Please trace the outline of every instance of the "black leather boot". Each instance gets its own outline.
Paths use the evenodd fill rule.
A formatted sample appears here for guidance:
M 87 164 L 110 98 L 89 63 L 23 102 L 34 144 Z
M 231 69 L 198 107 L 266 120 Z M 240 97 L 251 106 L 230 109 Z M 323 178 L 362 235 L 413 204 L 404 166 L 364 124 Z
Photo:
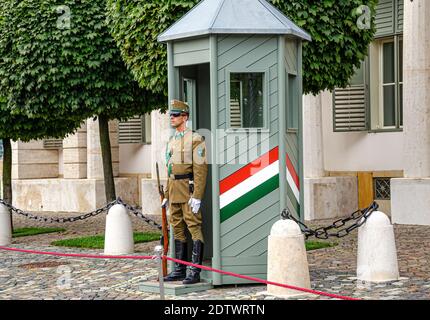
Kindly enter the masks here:
M 192 259 L 192 263 L 202 265 L 203 257 L 203 249 L 204 245 L 202 244 L 204 243 L 199 240 L 195 240 L 197 241 L 193 241 Z M 200 275 L 201 269 L 196 267 L 191 266 L 189 267 L 188 268 L 188 274 L 184 281 L 183 280 L 183 284 L 192 284 L 200 282 Z
M 165 277 L 164 276 L 164 281 L 181 281 L 185 279 L 186 277 L 186 266 L 182 264 L 178 263 L 175 262 L 174 266 L 174 270 Z M 186 242 L 182 242 L 179 240 L 175 240 L 175 258 L 180 260 L 187 261 L 187 244 Z

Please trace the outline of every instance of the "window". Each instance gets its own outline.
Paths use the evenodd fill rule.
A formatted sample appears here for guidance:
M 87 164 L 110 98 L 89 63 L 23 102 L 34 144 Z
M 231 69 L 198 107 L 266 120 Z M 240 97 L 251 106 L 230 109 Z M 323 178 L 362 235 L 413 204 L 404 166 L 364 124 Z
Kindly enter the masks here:
M 371 81 L 371 114 L 372 122 L 371 129 L 377 130 L 392 129 L 400 129 L 403 124 L 403 68 L 403 41 L 400 35 L 387 38 L 372 43 L 371 48 L 370 67 L 373 74 Z
M 183 101 L 187 103 L 189 107 L 190 112 L 190 116 L 188 120 L 188 127 L 194 130 L 197 128 L 196 107 L 197 100 L 196 93 L 196 82 L 194 79 L 190 79 L 184 78 L 183 81 Z
M 292 74 L 288 74 L 287 79 L 288 83 L 287 102 L 287 130 L 294 131 L 298 130 L 299 118 L 299 98 L 298 89 L 297 76 Z
M 136 116 L 129 119 L 125 121 L 119 123 L 119 144 L 139 144 L 143 143 L 147 144 L 151 143 L 151 114 L 146 114 L 143 116 Z
M 260 128 L 264 127 L 264 73 L 230 73 L 230 128 Z
M 374 199 L 377 200 L 390 200 L 391 198 L 391 189 L 390 178 L 375 178 L 373 179 L 374 185 Z

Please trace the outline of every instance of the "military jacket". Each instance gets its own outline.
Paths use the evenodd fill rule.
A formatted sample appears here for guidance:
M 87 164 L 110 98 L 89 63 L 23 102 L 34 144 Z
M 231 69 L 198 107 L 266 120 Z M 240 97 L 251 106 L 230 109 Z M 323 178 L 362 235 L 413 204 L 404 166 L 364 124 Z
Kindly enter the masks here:
M 169 140 L 166 147 L 166 162 L 168 177 L 165 193 L 165 198 L 169 199 L 169 203 L 183 203 L 188 202 L 191 196 L 197 199 L 202 199 L 204 195 L 208 170 L 205 141 L 202 136 L 188 128 L 183 132 L 176 132 Z M 192 194 L 190 192 L 190 179 L 175 179 L 174 175 L 181 175 L 193 173 L 194 179 L 194 190 Z

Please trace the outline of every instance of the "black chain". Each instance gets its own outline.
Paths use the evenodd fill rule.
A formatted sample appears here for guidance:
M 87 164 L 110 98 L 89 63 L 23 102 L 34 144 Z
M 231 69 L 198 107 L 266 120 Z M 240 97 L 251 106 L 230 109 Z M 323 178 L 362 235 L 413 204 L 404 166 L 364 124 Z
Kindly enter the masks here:
M 37 216 L 29 212 L 26 212 L 13 206 L 2 199 L 0 199 L 0 203 L 7 207 L 11 212 L 24 216 L 30 219 L 40 221 L 38 222 L 55 223 L 64 223 L 73 222 L 81 220 L 85 220 L 89 218 L 94 217 L 100 214 L 109 210 L 113 206 L 117 203 L 117 200 L 113 201 L 109 203 L 103 207 L 95 210 L 94 211 L 77 216 L 71 217 L 49 217 Z
M 147 223 L 152 226 L 156 227 L 157 229 L 162 230 L 162 226 L 159 224 L 154 220 L 142 214 L 141 209 L 143 208 L 139 207 L 134 207 L 126 203 L 120 198 L 119 197 L 116 201 L 116 203 L 121 204 L 128 210 L 132 213 L 137 217 L 142 219 Z
M 349 217 L 341 219 L 335 221 L 330 225 L 325 227 L 321 227 L 314 230 L 310 228 L 303 223 L 297 219 L 286 209 L 282 211 L 281 215 L 283 219 L 289 219 L 295 221 L 300 227 L 306 238 L 307 239 L 312 236 L 313 236 L 319 239 L 327 239 L 330 237 L 335 237 L 340 238 L 344 237 L 349 234 L 354 230 L 359 227 L 363 225 L 371 214 L 379 208 L 379 205 L 374 201 L 370 206 L 364 209 L 358 210 L 352 213 Z M 353 224 L 340 230 L 335 233 L 330 233 L 327 231 L 334 229 L 338 229 L 346 225 L 349 221 L 355 221 Z
M 52 223 L 62 223 L 73 222 L 81 220 L 85 220 L 89 218 L 94 217 L 104 212 L 107 212 L 112 207 L 117 204 L 121 204 L 123 206 L 137 217 L 143 219 L 147 223 L 155 227 L 160 230 L 162 230 L 162 226 L 152 219 L 146 216 L 141 213 L 141 207 L 134 207 L 124 202 L 121 198 L 117 198 L 117 199 L 109 203 L 103 207 L 88 213 L 73 217 L 49 217 L 37 216 L 29 212 L 26 212 L 13 206 L 2 199 L 0 199 L 0 203 L 7 207 L 11 212 L 27 217 L 27 218 L 41 222 Z

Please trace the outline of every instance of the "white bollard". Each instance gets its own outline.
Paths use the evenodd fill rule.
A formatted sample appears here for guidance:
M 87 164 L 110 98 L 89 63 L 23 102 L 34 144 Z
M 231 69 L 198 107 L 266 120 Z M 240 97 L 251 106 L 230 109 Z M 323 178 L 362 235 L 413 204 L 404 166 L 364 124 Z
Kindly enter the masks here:
M 12 240 L 11 219 L 10 213 L 6 206 L 2 204 L 0 204 L 0 246 L 7 246 L 11 244 Z
M 271 233 L 268 238 L 268 268 L 267 277 L 268 281 L 310 289 L 310 281 L 309 270 L 305 246 L 304 236 L 301 232 L 299 225 L 295 222 L 291 220 L 279 220 L 272 226 Z M 299 291 L 272 285 L 267 285 L 267 294 L 286 298 L 305 294 Z
M 395 241 L 394 230 L 389 219 L 383 212 L 375 211 L 369 217 L 365 223 L 359 228 L 358 235 L 357 275 L 358 280 L 373 282 L 381 282 L 395 280 L 399 280 L 399 273 Z
M 106 218 L 105 243 L 104 248 L 104 255 L 116 255 L 129 254 L 134 252 L 134 247 L 133 230 L 131 220 L 129 215 L 126 209 L 123 205 L 115 204 L 109 211 Z

